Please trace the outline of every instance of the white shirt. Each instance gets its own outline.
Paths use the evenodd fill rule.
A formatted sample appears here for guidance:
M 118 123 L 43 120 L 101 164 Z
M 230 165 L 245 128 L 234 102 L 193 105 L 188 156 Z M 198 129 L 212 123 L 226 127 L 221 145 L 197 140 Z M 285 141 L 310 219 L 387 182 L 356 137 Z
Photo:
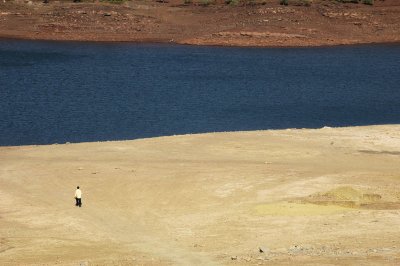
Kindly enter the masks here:
M 77 189 L 75 193 L 75 197 L 77 198 L 81 198 L 82 194 L 81 190 L 79 189 Z

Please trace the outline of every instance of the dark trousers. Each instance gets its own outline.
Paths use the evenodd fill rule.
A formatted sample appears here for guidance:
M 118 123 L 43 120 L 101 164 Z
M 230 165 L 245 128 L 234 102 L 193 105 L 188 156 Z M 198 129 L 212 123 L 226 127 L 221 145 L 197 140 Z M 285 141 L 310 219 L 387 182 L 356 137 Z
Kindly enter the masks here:
M 75 198 L 76 200 L 76 206 L 77 206 L 81 207 L 82 203 L 81 202 L 81 198 Z

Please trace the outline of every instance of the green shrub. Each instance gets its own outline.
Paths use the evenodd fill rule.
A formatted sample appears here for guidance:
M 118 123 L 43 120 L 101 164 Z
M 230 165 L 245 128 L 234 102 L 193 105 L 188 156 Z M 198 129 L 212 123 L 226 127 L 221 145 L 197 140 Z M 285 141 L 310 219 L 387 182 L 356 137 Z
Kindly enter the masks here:
M 257 5 L 257 3 L 258 5 L 257 0 L 247 0 L 247 4 L 250 5 Z
M 312 0 L 296 0 L 294 3 L 294 5 L 299 6 L 310 6 L 312 2 Z
M 363 0 L 363 4 L 369 5 L 373 5 L 374 4 L 374 0 Z
M 361 0 L 336 0 L 337 2 L 346 3 L 357 3 Z
M 235 6 L 239 4 L 240 0 L 225 0 L 225 4 L 234 5 L 235 5 Z
M 184 0 L 184 4 L 191 4 L 192 2 L 192 0 Z
M 280 0 L 280 5 L 283 5 L 287 6 L 288 4 L 288 0 Z
M 201 1 L 200 5 L 204 6 L 208 6 L 208 5 L 216 3 L 215 2 L 215 0 L 201 0 Z
M 121 4 L 126 1 L 124 0 L 100 0 L 100 2 L 103 2 L 115 4 Z

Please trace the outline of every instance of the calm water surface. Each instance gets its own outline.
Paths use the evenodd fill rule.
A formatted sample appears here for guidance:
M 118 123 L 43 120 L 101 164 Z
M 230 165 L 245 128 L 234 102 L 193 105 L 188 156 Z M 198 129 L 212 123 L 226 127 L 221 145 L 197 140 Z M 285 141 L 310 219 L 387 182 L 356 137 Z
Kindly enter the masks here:
M 119 140 L 177 134 L 245 130 L 295 128 L 316 128 L 326 126 L 340 126 L 400 123 L 400 45 L 360 46 L 348 47 L 276 49 L 200 47 L 165 45 L 69 43 L 14 41 L 4 41 L 0 42 L 0 146 L 110 140 Z

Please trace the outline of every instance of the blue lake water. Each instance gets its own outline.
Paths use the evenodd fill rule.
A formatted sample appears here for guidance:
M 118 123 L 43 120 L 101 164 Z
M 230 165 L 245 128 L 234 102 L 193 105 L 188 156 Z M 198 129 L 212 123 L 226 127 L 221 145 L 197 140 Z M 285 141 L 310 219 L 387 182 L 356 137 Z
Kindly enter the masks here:
M 233 48 L 146 44 L 113 44 L 41 42 L 2 40 L 0 44 L 0 146 L 131 139 L 177 134 L 228 131 L 293 128 L 317 128 L 325 126 L 344 126 L 400 123 L 400 45 L 351 46 L 315 48 Z

